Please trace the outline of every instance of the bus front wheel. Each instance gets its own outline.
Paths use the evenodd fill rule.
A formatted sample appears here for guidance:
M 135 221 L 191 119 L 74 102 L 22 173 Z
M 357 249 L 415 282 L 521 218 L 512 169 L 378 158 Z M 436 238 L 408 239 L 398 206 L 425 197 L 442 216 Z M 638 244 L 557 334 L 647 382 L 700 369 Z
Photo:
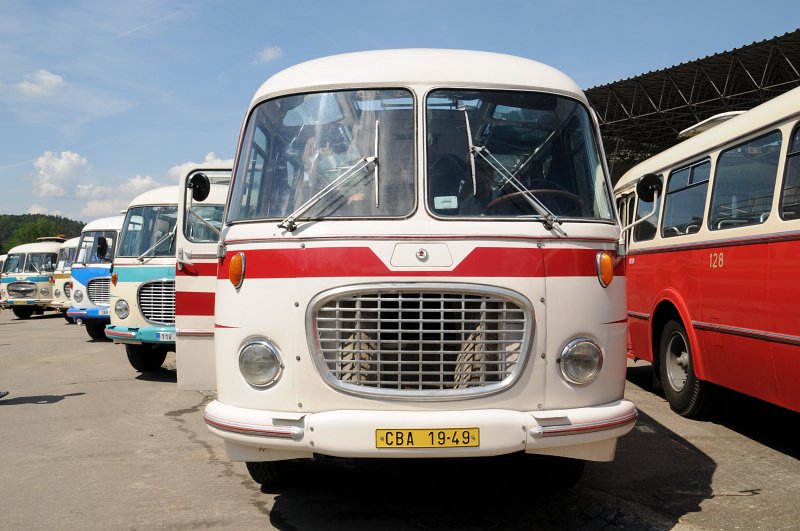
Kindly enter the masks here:
M 104 332 L 106 324 L 101 321 L 88 320 L 84 322 L 85 328 L 89 336 L 94 339 L 106 339 L 105 332 Z
M 161 367 L 165 360 L 167 355 L 167 351 L 161 348 L 149 345 L 127 344 L 125 346 L 128 359 L 133 368 L 141 372 L 148 372 L 157 370 Z
M 717 390 L 714 385 L 708 382 L 698 379 L 694 370 L 694 361 L 690 344 L 686 330 L 682 323 L 672 319 L 664 327 L 660 342 L 659 363 L 660 378 L 666 398 L 672 410 L 684 417 L 691 418 L 699 418 L 709 413 L 713 407 L 716 400 Z
M 270 487 L 282 487 L 296 485 L 301 480 L 302 469 L 305 465 L 304 460 L 282 460 L 280 461 L 250 462 L 246 462 L 247 469 L 252 479 L 257 483 Z
M 34 311 L 34 307 L 12 307 L 12 310 L 16 317 L 20 319 L 28 319 L 33 315 Z

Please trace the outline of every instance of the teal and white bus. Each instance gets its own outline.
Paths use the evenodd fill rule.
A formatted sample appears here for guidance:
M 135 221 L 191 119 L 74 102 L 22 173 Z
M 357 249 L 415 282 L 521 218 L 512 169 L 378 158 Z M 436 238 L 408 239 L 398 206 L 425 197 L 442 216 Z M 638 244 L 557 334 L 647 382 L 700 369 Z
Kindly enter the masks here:
M 23 244 L 10 249 L 3 265 L 0 289 L 0 306 L 11 309 L 16 316 L 21 319 L 28 319 L 35 313 L 41 314 L 50 307 L 53 299 L 51 278 L 56 266 L 59 249 L 65 238 L 57 237 L 43 237 L 33 243 Z

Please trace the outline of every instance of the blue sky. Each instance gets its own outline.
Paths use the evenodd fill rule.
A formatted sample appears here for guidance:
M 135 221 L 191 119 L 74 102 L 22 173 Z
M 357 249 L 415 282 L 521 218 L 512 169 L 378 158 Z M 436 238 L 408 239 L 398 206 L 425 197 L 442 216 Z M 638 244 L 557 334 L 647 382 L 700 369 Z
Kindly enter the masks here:
M 150 188 L 175 183 L 182 164 L 232 159 L 245 110 L 257 86 L 277 71 L 302 61 L 336 53 L 387 48 L 426 47 L 476 49 L 513 54 L 541 61 L 563 70 L 586 89 L 784 34 L 800 27 L 800 0 L 725 1 L 533 0 L 405 0 L 398 2 L 347 0 L 243 0 L 226 2 L 219 0 L 0 0 L 0 214 L 49 213 L 86 222 L 119 212 L 135 196 Z

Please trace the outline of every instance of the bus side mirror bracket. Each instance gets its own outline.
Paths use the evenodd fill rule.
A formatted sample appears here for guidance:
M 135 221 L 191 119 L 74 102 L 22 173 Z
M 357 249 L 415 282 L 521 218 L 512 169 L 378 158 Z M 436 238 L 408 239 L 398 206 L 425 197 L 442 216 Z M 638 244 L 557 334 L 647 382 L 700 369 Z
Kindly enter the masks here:
M 627 250 L 625 245 L 626 239 L 625 234 L 635 226 L 651 218 L 658 211 L 658 201 L 662 186 L 661 179 L 657 174 L 649 173 L 642 176 L 638 181 L 636 187 L 636 194 L 640 201 L 653 202 L 653 209 L 646 215 L 623 228 L 620 235 L 620 240 L 618 243 L 619 255 L 625 255 Z

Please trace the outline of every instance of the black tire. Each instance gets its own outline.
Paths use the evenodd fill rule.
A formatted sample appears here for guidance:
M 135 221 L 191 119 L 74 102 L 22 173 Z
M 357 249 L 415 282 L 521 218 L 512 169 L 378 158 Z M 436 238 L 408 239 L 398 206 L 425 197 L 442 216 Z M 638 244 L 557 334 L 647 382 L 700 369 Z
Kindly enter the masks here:
M 280 461 L 252 462 L 246 462 L 247 469 L 252 479 L 257 483 L 270 487 L 284 487 L 297 485 L 300 481 L 302 477 L 302 470 L 306 460 L 282 460 Z
M 701 418 L 712 411 L 717 399 L 718 389 L 711 383 L 698 379 L 694 371 L 694 360 L 686 329 L 680 321 L 670 320 L 664 327 L 660 342 L 659 355 L 659 366 L 660 380 L 667 400 L 672 410 L 682 416 L 689 418 Z
M 14 306 L 12 310 L 16 317 L 20 319 L 27 319 L 31 317 L 34 313 L 35 309 L 33 307 L 23 306 L 18 307 Z
M 132 367 L 140 372 L 147 372 L 159 370 L 167 357 L 167 351 L 159 347 L 148 345 L 126 344 L 125 346 L 128 359 Z
M 105 322 L 101 321 L 92 320 L 83 321 L 85 328 L 89 336 L 94 339 L 107 339 L 104 331 L 106 326 Z
M 65 313 L 64 312 L 64 317 L 66 321 L 70 324 L 74 324 L 75 322 L 74 318 L 71 317 Z

